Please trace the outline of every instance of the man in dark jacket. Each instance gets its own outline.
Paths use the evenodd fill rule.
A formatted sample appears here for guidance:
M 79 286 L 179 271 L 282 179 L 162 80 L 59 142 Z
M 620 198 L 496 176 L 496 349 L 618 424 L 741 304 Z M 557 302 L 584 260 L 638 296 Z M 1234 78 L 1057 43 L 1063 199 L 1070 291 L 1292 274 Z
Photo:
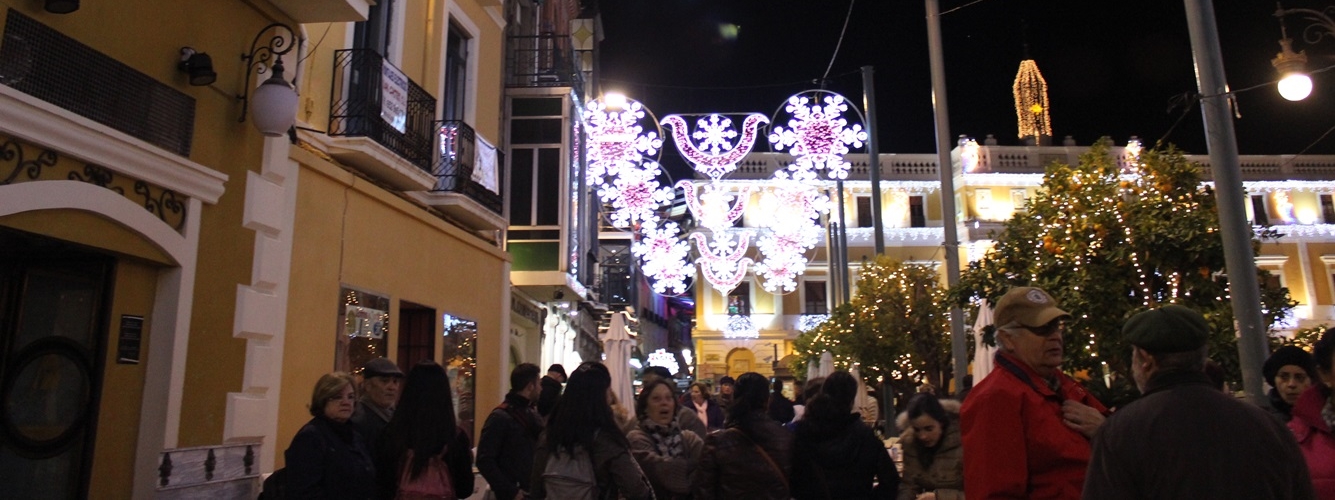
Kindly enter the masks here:
M 562 385 L 566 380 L 567 376 L 564 367 L 560 364 L 552 364 L 548 369 L 547 374 L 541 380 L 541 391 L 537 401 L 537 411 L 544 418 L 548 417 L 551 413 L 560 397 L 562 390 Z
M 533 453 L 543 426 L 542 419 L 532 407 L 532 402 L 540 393 L 538 365 L 523 363 L 516 367 L 510 375 L 511 390 L 506 396 L 504 402 L 490 413 L 481 432 L 477 449 L 477 467 L 498 500 L 523 499 L 528 490 L 534 457 Z
M 1314 499 L 1306 464 L 1291 432 L 1266 412 L 1215 389 L 1203 371 L 1210 327 L 1198 312 L 1175 304 L 1135 314 L 1123 327 L 1123 336 L 1132 346 L 1132 371 L 1142 397 L 1110 416 L 1096 434 L 1083 492 L 1083 499 L 1199 498 Z
M 794 403 L 783 395 L 783 382 L 777 379 L 773 381 L 772 390 L 768 405 L 768 415 L 777 422 L 781 424 L 786 424 L 792 421 L 795 415 Z
M 404 379 L 404 374 L 394 362 L 383 357 L 370 360 L 364 365 L 362 372 L 361 395 L 350 421 L 364 439 L 368 450 L 375 452 L 379 436 L 393 415 Z

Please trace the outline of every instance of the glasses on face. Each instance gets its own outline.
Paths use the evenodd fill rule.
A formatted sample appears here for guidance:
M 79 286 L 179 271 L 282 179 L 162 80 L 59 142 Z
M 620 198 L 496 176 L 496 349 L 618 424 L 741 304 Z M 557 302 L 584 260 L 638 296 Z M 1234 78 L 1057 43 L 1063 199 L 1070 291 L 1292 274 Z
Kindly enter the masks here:
M 1042 337 L 1047 337 L 1053 334 L 1064 330 L 1064 321 L 1060 320 L 1054 320 L 1042 326 L 1036 327 L 1032 327 L 1020 325 L 1020 327 Z

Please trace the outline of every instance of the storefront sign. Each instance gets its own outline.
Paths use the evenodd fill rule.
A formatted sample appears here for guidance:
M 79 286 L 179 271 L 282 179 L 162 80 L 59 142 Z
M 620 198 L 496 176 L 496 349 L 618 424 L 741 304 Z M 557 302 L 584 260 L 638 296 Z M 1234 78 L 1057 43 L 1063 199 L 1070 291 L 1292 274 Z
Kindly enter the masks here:
M 144 320 L 143 316 L 122 315 L 118 334 L 117 359 L 117 364 L 139 364 L 141 353 L 141 339 Z
M 384 322 L 387 317 L 386 311 L 359 306 L 347 305 L 346 310 L 345 325 L 347 337 L 361 337 L 379 339 L 384 338 Z

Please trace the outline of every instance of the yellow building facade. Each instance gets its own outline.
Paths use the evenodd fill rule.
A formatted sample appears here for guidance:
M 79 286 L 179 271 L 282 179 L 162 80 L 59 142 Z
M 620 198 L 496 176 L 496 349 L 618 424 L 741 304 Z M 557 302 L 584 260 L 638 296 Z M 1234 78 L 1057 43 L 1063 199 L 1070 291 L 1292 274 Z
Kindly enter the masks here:
M 216 498 L 253 498 L 259 475 L 283 466 L 283 450 L 307 419 L 311 389 L 322 373 L 356 369 L 370 357 L 386 355 L 406 369 L 421 358 L 446 364 L 456 388 L 456 407 L 474 432 L 482 426 L 475 415 L 500 403 L 509 367 L 510 292 L 501 213 L 503 6 L 499 0 L 302 0 L 190 2 L 86 2 L 73 12 L 56 15 L 35 1 L 6 5 L 0 21 L 0 261 L 0 360 L 9 411 L 0 455 L 12 457 L 0 478 L 14 498 L 168 498 L 201 494 Z M 260 117 L 238 95 L 255 100 L 255 86 L 273 75 L 279 57 L 297 95 L 296 126 L 280 137 L 264 137 L 251 125 Z M 183 49 L 211 55 L 207 71 Z
M 1335 179 L 1335 156 L 1243 156 L 1244 186 L 1250 196 L 1246 214 L 1256 225 L 1271 225 L 1282 237 L 1263 244 L 1255 265 L 1273 272 L 1299 305 L 1277 329 L 1277 335 L 1289 335 L 1296 329 L 1335 324 Z M 696 327 L 693 333 L 697 377 L 707 380 L 753 371 L 768 375 L 785 376 L 790 368 L 784 358 L 792 353 L 792 340 L 825 318 L 837 295 L 831 273 L 827 232 L 818 246 L 808 253 L 808 267 L 791 293 L 776 295 L 765 291 L 753 272 L 726 296 L 700 280 L 695 285 Z M 952 153 L 961 267 L 983 256 L 992 246 L 991 233 L 999 233 L 1006 220 L 1020 213 L 1042 185 L 1044 167 L 1053 162 L 1073 164 L 1090 148 L 1069 142 L 1062 146 L 998 146 L 965 139 Z M 900 261 L 937 266 L 945 285 L 944 228 L 936 154 L 881 154 L 882 178 L 879 191 L 886 254 Z M 840 204 L 848 234 L 849 291 L 855 295 L 861 262 L 874 256 L 867 155 L 847 155 L 852 165 L 841 202 L 834 182 L 825 182 L 821 187 L 831 201 L 829 220 L 838 221 Z M 774 173 L 792 161 L 786 154 L 751 153 L 723 183 L 736 190 L 749 185 L 755 193 L 767 186 Z M 1188 155 L 1188 159 L 1205 167 L 1204 178 L 1210 183 L 1208 155 Z M 1130 154 L 1125 146 L 1111 148 L 1119 162 L 1126 163 Z M 748 211 L 760 206 L 759 194 L 752 194 Z M 755 227 L 748 214 L 743 216 L 743 227 Z

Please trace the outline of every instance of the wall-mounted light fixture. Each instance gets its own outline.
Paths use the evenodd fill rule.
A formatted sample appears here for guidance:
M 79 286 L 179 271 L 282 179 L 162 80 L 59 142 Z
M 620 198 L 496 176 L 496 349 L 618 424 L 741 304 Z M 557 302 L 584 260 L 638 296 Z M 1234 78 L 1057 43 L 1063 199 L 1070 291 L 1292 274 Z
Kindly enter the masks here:
M 80 0 L 46 0 L 44 5 L 46 12 L 57 14 L 65 14 L 73 12 L 79 9 L 80 4 Z
M 273 23 L 262 29 L 254 39 L 249 53 L 242 55 L 242 60 L 247 62 L 244 92 L 237 97 L 244 103 L 240 121 L 245 121 L 248 109 L 253 113 L 252 124 L 265 136 L 276 137 L 284 135 L 293 126 L 299 99 L 293 85 L 283 78 L 282 56 L 291 51 L 297 40 L 291 27 L 281 23 Z M 271 70 L 272 75 L 251 92 L 250 85 L 252 73 L 263 74 Z M 259 44 L 271 31 L 276 31 L 264 45 Z M 271 68 L 269 64 L 270 59 L 275 59 Z
M 218 75 L 214 72 L 211 58 L 207 53 L 199 52 L 190 47 L 181 47 L 180 52 L 181 56 L 178 65 L 179 70 L 188 74 L 190 86 L 206 86 L 215 82 Z

